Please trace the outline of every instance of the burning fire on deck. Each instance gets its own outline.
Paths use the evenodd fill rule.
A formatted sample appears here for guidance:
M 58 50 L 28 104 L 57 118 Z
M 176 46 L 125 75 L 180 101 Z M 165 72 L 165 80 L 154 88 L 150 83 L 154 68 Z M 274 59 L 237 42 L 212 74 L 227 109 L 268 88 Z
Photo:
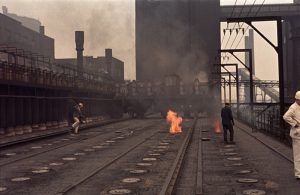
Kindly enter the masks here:
M 221 129 L 220 121 L 217 119 L 215 119 L 214 122 L 214 129 L 216 134 L 220 134 L 222 132 Z
M 168 131 L 172 134 L 174 134 L 181 133 L 182 131 L 182 130 L 180 126 L 180 124 L 181 124 L 183 120 L 182 117 L 178 117 L 176 112 L 174 112 L 170 110 L 169 110 L 167 114 L 167 122 L 169 122 L 171 126 L 170 125 L 170 130 Z

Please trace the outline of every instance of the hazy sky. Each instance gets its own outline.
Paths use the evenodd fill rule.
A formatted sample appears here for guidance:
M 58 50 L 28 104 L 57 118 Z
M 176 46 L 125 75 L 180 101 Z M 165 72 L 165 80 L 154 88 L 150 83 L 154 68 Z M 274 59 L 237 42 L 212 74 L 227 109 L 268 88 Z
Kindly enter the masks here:
M 76 57 L 74 31 L 79 30 L 85 31 L 84 51 L 84 55 L 100 56 L 104 56 L 104 48 L 113 48 L 113 56 L 125 62 L 125 78 L 135 78 L 135 44 L 134 31 L 135 19 L 134 0 L 0 0 L 0 6 L 7 6 L 9 12 L 38 19 L 45 27 L 45 34 L 55 39 L 55 58 L 61 58 Z
M 0 0 L 0 6 L 7 6 L 9 12 L 24 16 L 35 18 L 40 20 L 42 25 L 46 26 L 45 31 L 47 35 L 55 39 L 55 54 L 56 58 L 76 57 L 74 35 L 74 31 L 79 30 L 85 31 L 84 55 L 103 56 L 105 48 L 112 48 L 114 57 L 118 58 L 125 62 L 125 78 L 130 79 L 135 78 L 135 19 L 134 17 L 135 13 L 134 0 Z M 256 49 L 256 53 L 264 53 L 264 55 L 256 55 L 256 64 L 264 62 L 263 67 L 274 67 L 274 61 L 276 64 L 276 55 L 274 58 L 274 53 L 271 48 L 258 38 L 256 38 L 254 43 L 260 46 Z M 263 79 L 276 79 L 277 73 L 275 68 L 271 71 L 265 71 L 266 68 L 257 68 L 258 76 L 267 76 Z M 268 24 L 261 27 L 264 32 L 269 35 L 275 40 L 276 36 L 274 24 Z M 289 3 L 293 0 L 266 0 L 266 3 Z M 221 4 L 234 4 L 235 0 L 221 0 Z M 245 0 L 238 0 L 238 4 L 243 4 Z M 266 62 L 265 56 L 270 56 L 268 62 Z M 256 0 L 258 5 L 264 0 Z M 246 0 L 251 4 L 255 0 Z
M 277 54 L 273 48 L 254 31 L 254 52 L 255 56 L 254 57 L 256 72 L 256 76 L 263 80 L 278 80 L 278 69 Z M 270 39 L 273 44 L 277 45 L 276 24 L 275 22 L 254 22 L 253 24 L 269 39 Z M 264 4 L 281 3 L 292 3 L 294 0 L 266 0 Z M 234 4 L 236 0 L 222 0 L 220 4 Z M 233 34 L 229 40 L 227 48 L 231 46 L 235 36 Z M 241 37 L 241 32 L 233 45 L 234 49 Z M 224 48 L 229 36 L 228 32 L 225 37 L 224 42 L 222 46 Z M 232 56 L 229 61 L 225 63 L 235 63 L 237 62 Z M 244 40 L 242 40 L 238 48 L 244 48 Z M 236 4 L 244 4 L 245 0 L 238 0 Z M 247 0 L 247 4 L 253 4 L 254 0 Z M 256 0 L 256 4 L 260 4 L 265 0 Z M 226 28 L 226 23 L 222 23 L 221 28 L 222 29 Z M 244 54 L 237 54 L 243 60 Z M 231 29 L 235 24 L 230 24 Z M 247 24 L 242 27 L 247 28 Z M 223 34 L 220 36 L 223 37 Z

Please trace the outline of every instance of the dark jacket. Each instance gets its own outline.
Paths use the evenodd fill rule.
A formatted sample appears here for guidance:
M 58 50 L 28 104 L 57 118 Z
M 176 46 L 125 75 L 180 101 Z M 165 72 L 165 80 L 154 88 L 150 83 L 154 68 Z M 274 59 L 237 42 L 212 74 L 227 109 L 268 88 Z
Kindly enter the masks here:
M 222 108 L 221 114 L 222 120 L 222 124 L 225 125 L 234 125 L 234 122 L 231 109 L 229 106 L 224 106 L 226 107 Z
M 80 105 L 75 105 L 73 108 L 73 117 L 79 118 L 81 120 L 83 117 L 83 115 L 79 106 Z

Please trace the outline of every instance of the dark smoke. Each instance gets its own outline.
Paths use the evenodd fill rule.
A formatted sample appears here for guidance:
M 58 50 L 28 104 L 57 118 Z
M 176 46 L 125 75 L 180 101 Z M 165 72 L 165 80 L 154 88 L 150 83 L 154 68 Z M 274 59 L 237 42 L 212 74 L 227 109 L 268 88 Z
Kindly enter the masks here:
M 184 82 L 190 82 L 197 78 L 203 82 L 208 81 L 210 70 L 219 47 L 219 36 L 218 13 L 211 10 L 218 10 L 219 1 L 206 1 L 184 0 L 165 1 L 165 0 L 148 1 L 148 3 L 144 8 L 142 5 L 142 0 L 138 1 L 137 24 L 137 68 L 138 79 L 147 80 L 161 78 L 169 74 L 178 74 Z

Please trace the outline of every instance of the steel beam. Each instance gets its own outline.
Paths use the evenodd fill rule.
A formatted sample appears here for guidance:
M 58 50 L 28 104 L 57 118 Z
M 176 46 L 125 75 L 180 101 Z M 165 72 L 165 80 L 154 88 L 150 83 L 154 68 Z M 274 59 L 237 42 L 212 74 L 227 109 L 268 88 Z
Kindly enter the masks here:
M 284 86 L 284 82 L 283 51 L 282 30 L 282 17 L 280 16 L 268 16 L 266 17 L 246 17 L 232 18 L 228 18 L 227 21 L 228 23 L 239 22 L 244 22 L 248 24 L 250 26 L 267 42 L 275 49 L 278 55 L 278 59 L 279 79 L 279 90 L 280 110 L 280 124 L 282 128 L 284 126 L 284 122 L 282 116 L 284 115 L 285 109 L 285 99 Z M 277 23 L 277 41 L 278 45 L 277 47 L 267 38 L 256 28 L 252 25 L 252 22 L 261 22 L 264 21 L 276 21 Z
M 237 100 L 237 118 L 239 118 L 239 107 L 240 103 L 239 96 L 240 95 L 239 90 L 239 75 L 238 68 L 238 64 L 222 64 L 220 65 L 224 68 L 226 66 L 234 66 L 236 71 L 236 75 L 235 79 L 236 83 L 236 95 L 237 97 L 236 96 Z
M 247 22 L 259 22 L 268 21 L 281 20 L 281 16 L 266 16 L 264 17 L 245 17 L 229 18 L 228 17 L 227 22 L 230 23 Z
M 252 56 L 252 50 L 250 49 L 223 49 L 218 52 L 226 52 L 232 54 L 234 54 L 236 52 L 248 52 L 249 58 L 249 67 L 245 66 L 244 62 L 243 65 L 249 70 L 250 80 L 250 104 L 253 104 L 254 100 L 253 102 L 253 74 L 252 69 L 253 64 L 251 56 Z

